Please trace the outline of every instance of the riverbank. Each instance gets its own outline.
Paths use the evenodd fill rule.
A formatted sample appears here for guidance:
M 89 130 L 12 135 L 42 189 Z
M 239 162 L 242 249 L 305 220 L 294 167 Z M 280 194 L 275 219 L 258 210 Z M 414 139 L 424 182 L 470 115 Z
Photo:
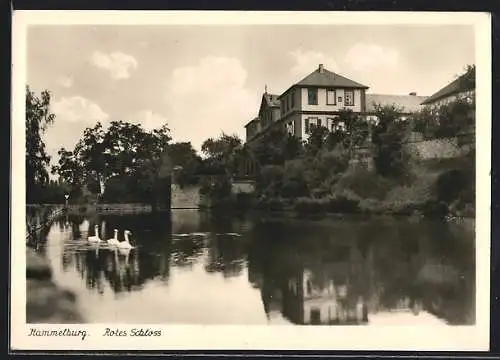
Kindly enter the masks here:
M 27 323 L 52 323 L 56 324 L 67 323 L 80 323 L 84 322 L 82 317 L 77 307 L 77 300 L 74 294 L 67 290 L 59 288 L 53 281 L 52 276 L 52 272 L 48 263 L 41 255 L 36 253 L 33 249 L 27 247 L 26 252 L 26 317 Z

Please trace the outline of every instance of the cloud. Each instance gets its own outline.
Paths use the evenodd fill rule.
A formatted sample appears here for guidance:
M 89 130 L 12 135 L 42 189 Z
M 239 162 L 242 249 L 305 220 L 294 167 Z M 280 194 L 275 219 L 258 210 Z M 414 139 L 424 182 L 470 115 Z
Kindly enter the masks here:
M 57 81 L 59 85 L 60 85 L 65 88 L 69 88 L 73 86 L 74 81 L 72 76 L 60 76 Z
M 291 74 L 294 76 L 306 76 L 317 68 L 319 64 L 323 64 L 325 68 L 331 71 L 338 71 L 338 66 L 333 57 L 329 55 L 322 52 L 309 50 L 305 51 L 300 49 L 296 49 L 288 54 L 294 59 L 294 65 L 291 69 Z
M 105 54 L 101 52 L 97 51 L 92 54 L 90 61 L 93 65 L 97 67 L 108 71 L 111 77 L 116 80 L 129 78 L 131 75 L 131 71 L 136 69 L 138 67 L 138 63 L 136 59 L 132 56 L 121 52 L 113 52 L 109 54 Z
M 129 121 L 132 123 L 139 124 L 146 130 L 158 129 L 167 122 L 167 118 L 161 115 L 150 110 L 143 110 L 134 114 L 136 115 L 131 116 Z
M 101 121 L 105 121 L 109 119 L 109 115 L 102 110 L 98 105 L 83 97 L 79 96 L 73 96 L 71 97 L 63 97 L 59 100 L 55 100 L 52 106 L 52 110 L 56 117 L 57 122 L 61 121 L 74 123 L 78 123 L 80 122 L 85 123 Z
M 387 69 L 393 69 L 399 65 L 400 59 L 399 53 L 397 50 L 389 48 L 385 48 L 377 44 L 360 42 L 353 45 L 346 53 L 344 59 L 345 65 L 355 71 L 369 71 Z
M 223 131 L 227 133 L 237 133 L 243 138 L 244 124 L 250 120 L 258 110 L 259 102 L 258 95 L 245 88 L 247 73 L 239 59 L 228 57 L 207 56 L 199 60 L 197 64 L 178 68 L 173 71 L 168 81 L 165 98 L 168 108 L 169 126 L 176 141 L 191 141 L 194 147 L 199 149 L 202 141 L 209 137 L 216 137 Z

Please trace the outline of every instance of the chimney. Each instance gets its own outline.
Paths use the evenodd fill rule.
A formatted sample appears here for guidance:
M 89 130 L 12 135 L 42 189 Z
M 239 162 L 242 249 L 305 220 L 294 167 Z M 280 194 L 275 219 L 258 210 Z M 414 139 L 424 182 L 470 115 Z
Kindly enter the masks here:
M 319 64 L 319 68 L 318 69 L 319 73 L 323 73 L 324 72 L 324 68 L 323 64 Z
M 418 94 L 415 92 L 410 92 L 409 95 L 411 96 L 415 96 Z

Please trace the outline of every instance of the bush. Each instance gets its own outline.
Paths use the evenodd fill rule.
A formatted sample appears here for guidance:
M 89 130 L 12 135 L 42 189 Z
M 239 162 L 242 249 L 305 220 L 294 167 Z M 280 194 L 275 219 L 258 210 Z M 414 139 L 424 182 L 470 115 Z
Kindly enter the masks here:
M 280 211 L 284 209 L 287 204 L 287 203 L 284 199 L 280 198 L 268 198 L 264 196 L 257 201 L 257 207 L 263 210 L 272 211 Z
M 294 205 L 294 210 L 300 214 L 317 214 L 326 213 L 328 206 L 328 199 L 318 199 L 303 197 L 297 199 Z
M 348 190 L 344 190 L 344 191 L 337 193 L 332 196 L 328 197 L 327 203 L 328 203 L 327 208 L 329 212 L 336 213 L 354 213 L 359 212 L 360 208 L 359 209 L 360 199 L 358 195 L 353 192 Z
M 368 198 L 369 199 L 361 199 L 359 203 L 359 209 L 362 213 L 375 214 L 381 214 L 385 212 L 387 210 L 384 202 L 381 202 L 380 200 Z
M 368 198 L 381 200 L 385 198 L 388 192 L 395 186 L 395 182 L 381 176 L 373 172 L 363 168 L 355 168 L 357 169 L 341 177 L 335 187 L 339 190 L 350 190 L 358 195 L 362 198 Z

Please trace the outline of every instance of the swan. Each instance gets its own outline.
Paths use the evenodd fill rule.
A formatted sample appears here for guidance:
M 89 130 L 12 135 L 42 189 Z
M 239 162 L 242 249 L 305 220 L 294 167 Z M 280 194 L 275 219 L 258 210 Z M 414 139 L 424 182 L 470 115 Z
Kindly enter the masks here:
M 95 236 L 90 236 L 88 237 L 88 241 L 92 243 L 98 243 L 103 241 L 99 238 L 98 230 L 98 226 L 96 224 L 94 228 L 95 230 Z
M 107 240 L 107 243 L 110 245 L 117 245 L 121 242 L 118 241 L 118 230 L 116 229 L 114 229 L 114 237 L 110 239 Z
M 130 242 L 129 239 L 129 235 L 132 233 L 128 230 L 125 230 L 124 232 L 124 236 L 125 240 L 121 242 L 119 242 L 116 246 L 120 249 L 132 249 L 133 247 Z

